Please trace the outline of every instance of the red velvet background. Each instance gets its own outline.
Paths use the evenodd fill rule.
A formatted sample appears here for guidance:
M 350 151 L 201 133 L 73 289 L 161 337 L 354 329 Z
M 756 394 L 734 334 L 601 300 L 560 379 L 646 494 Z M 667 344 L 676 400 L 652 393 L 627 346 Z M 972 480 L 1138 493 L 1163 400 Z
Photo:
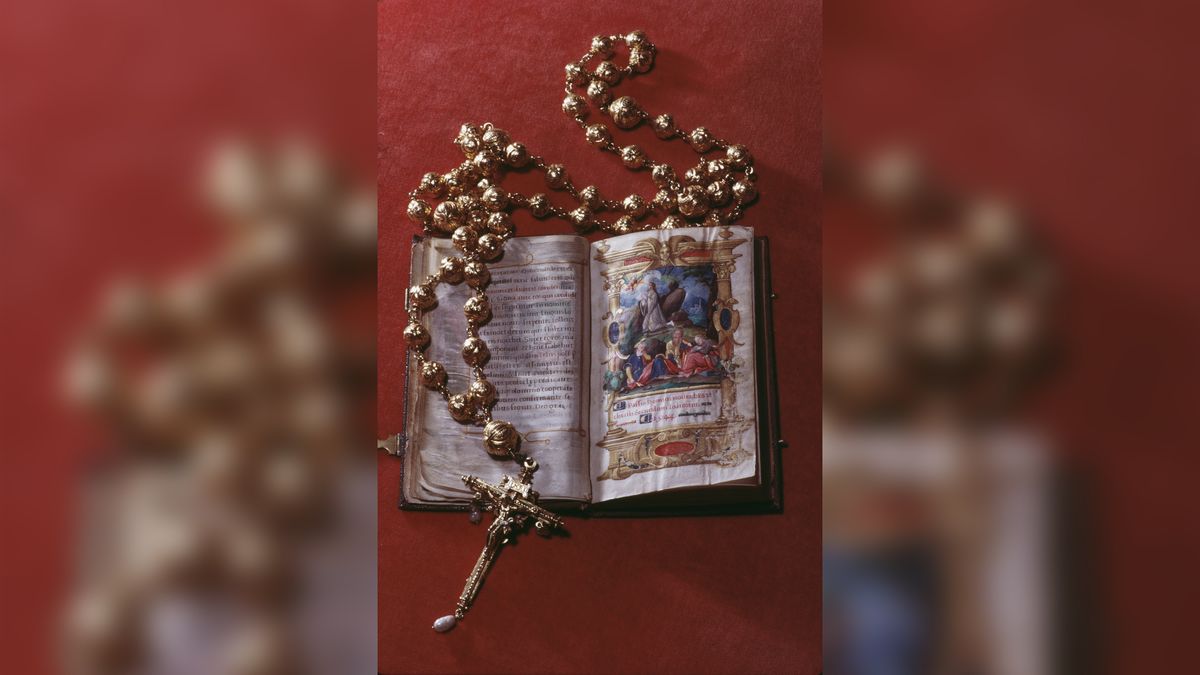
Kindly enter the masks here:
M 297 136 L 314 140 L 329 160 L 347 168 L 354 184 L 369 180 L 373 166 L 375 6 L 367 3 L 324 0 L 213 0 L 202 3 L 164 3 L 153 0 L 5 3 L 0 28 L 0 248 L 0 544 L 0 672 L 35 675 L 58 672 L 62 609 L 75 577 L 80 496 L 95 457 L 113 446 L 109 429 L 63 402 L 62 379 L 65 358 L 81 331 L 94 324 L 105 289 L 116 277 L 132 276 L 158 282 L 184 267 L 209 261 L 226 223 L 203 207 L 196 183 L 214 143 L 232 134 L 265 144 Z
M 735 4 L 724 2 L 669 3 L 529 2 L 503 4 L 387 2 L 379 3 L 379 435 L 401 431 L 403 299 L 413 227 L 404 216 L 406 195 L 426 170 L 446 170 L 462 159 L 451 142 L 460 123 L 492 121 L 548 159 L 564 162 L 581 186 L 594 181 L 606 196 L 650 193 L 648 176 L 627 173 L 614 158 L 588 148 L 576 126 L 560 112 L 563 65 L 586 51 L 591 35 L 643 28 L 660 49 L 654 71 L 619 87 L 654 112 L 673 112 L 684 128 L 705 125 L 724 138 L 749 145 L 760 173 L 761 198 L 742 221 L 770 238 L 777 301 L 775 311 L 784 439 L 785 513 L 770 516 L 569 521 L 569 539 L 523 541 L 504 552 L 467 622 L 446 636 L 430 631 L 431 620 L 448 612 L 482 543 L 482 528 L 468 526 L 464 515 L 401 512 L 397 509 L 399 464 L 388 456 L 379 460 L 379 669 L 385 673 L 420 671 L 523 672 L 818 672 L 820 668 L 820 437 L 819 324 L 820 295 L 821 29 L 819 1 Z M 645 128 L 619 136 L 684 169 L 696 160 L 680 143 L 661 143 Z M 566 231 L 562 222 L 538 223 L 518 215 L 519 231 L 525 235 Z M 515 186 L 526 191 L 541 191 L 537 181 L 522 175 Z
M 1086 494 L 1073 530 L 1062 534 L 1071 547 L 1086 542 L 1066 576 L 1090 582 L 1087 621 L 1101 625 L 1100 639 L 1067 646 L 1090 654 L 1105 673 L 1177 673 L 1195 670 L 1193 617 L 1200 600 L 1200 521 L 1196 514 L 1196 404 L 1200 399 L 1200 276 L 1196 270 L 1196 171 L 1200 150 L 1196 128 L 1200 99 L 1195 74 L 1200 55 L 1195 35 L 1197 8 L 1194 3 L 1080 3 L 1033 0 L 976 3 L 936 0 L 917 3 L 841 0 L 824 10 L 823 101 L 828 131 L 846 153 L 860 155 L 901 140 L 917 151 L 936 177 L 964 193 L 1011 197 L 1032 217 L 1032 231 L 1045 240 L 1059 269 L 1064 293 L 1057 317 L 1063 331 L 1059 369 L 1035 402 L 1032 425 L 1048 435 L 1068 474 Z M 832 203 L 823 216 L 825 270 L 831 280 L 840 254 L 854 248 L 855 212 Z

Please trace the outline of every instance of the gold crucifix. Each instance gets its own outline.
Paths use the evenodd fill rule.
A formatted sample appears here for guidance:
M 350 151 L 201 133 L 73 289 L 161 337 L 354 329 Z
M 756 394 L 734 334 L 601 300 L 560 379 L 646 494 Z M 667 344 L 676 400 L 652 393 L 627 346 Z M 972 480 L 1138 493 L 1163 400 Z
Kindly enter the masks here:
M 434 624 L 434 629 L 439 632 L 446 632 L 455 626 L 458 620 L 462 619 L 477 595 L 484 578 L 492 564 L 500 547 L 505 544 L 533 518 L 536 531 L 540 534 L 548 536 L 553 528 L 565 527 L 564 520 L 538 505 L 539 494 L 532 489 L 532 477 L 539 464 L 531 458 L 525 458 L 519 478 L 515 480 L 511 476 L 504 475 L 496 486 L 473 476 L 461 476 L 462 480 L 473 492 L 474 500 L 482 504 L 483 509 L 494 512 L 494 519 L 488 528 L 486 544 L 469 576 L 458 600 L 454 614 L 441 617 Z

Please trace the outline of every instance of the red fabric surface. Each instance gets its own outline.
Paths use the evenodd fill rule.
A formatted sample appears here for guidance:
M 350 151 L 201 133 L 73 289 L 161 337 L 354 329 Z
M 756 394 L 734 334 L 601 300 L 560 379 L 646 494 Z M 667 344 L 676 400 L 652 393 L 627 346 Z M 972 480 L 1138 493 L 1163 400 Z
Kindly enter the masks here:
M 355 182 L 371 174 L 374 109 L 374 7 L 366 3 L 323 0 L 245 2 L 233 0 L 168 5 L 152 0 L 125 0 L 119 3 L 30 3 L 6 5 L 0 28 L 0 78 L 4 83 L 0 113 L 0 144 L 4 158 L 0 174 L 0 309 L 5 329 L 0 336 L 0 628 L 0 673 L 57 673 L 62 607 L 77 571 L 79 495 L 96 452 L 111 443 L 104 427 L 64 402 L 61 377 L 65 358 L 79 334 L 95 320 L 105 288 L 119 275 L 159 281 L 178 269 L 209 259 L 225 223 L 202 208 L 196 189 L 203 162 L 215 142 L 232 133 L 269 143 L 294 134 L 315 139 L 333 160 L 346 163 Z
M 483 542 L 483 529 L 467 525 L 466 515 L 400 512 L 397 508 L 399 463 L 388 456 L 379 459 L 379 665 L 381 672 L 819 672 L 820 664 L 819 288 L 820 284 L 820 3 L 809 0 L 736 6 L 726 2 L 557 3 L 379 3 L 379 434 L 402 430 L 404 297 L 413 227 L 405 217 L 406 194 L 426 170 L 445 171 L 462 158 L 451 142 L 461 123 L 491 121 L 550 160 L 563 162 L 582 185 L 594 182 L 607 197 L 650 193 L 648 176 L 626 172 L 614 158 L 589 148 L 575 125 L 560 112 L 563 66 L 585 51 L 592 35 L 643 28 L 660 49 L 654 71 L 619 87 L 654 112 L 672 112 L 684 128 L 705 125 L 724 138 L 748 145 L 759 169 L 761 198 L 742 222 L 770 238 L 778 299 L 775 307 L 784 439 L 785 513 L 771 516 L 569 521 L 570 538 L 545 541 L 532 537 L 503 552 L 467 622 L 445 636 L 429 630 L 433 619 L 449 611 Z M 680 142 L 662 143 L 644 128 L 619 136 L 684 169 L 696 161 Z M 563 222 L 536 223 L 522 213 L 517 218 L 520 235 L 567 232 Z M 512 183 L 524 191 L 542 191 L 538 180 Z
M 1032 217 L 1034 231 L 1050 245 L 1065 290 L 1058 315 L 1063 331 L 1061 367 L 1038 402 L 1035 421 L 1062 453 L 1068 472 L 1088 487 L 1087 527 L 1068 534 L 1089 544 L 1067 576 L 1097 581 L 1087 601 L 1100 609 L 1085 618 L 1101 625 L 1103 639 L 1074 645 L 1112 673 L 1173 673 L 1194 670 L 1192 617 L 1199 599 L 1194 580 L 1200 557 L 1196 509 L 1196 407 L 1200 369 L 1195 346 L 1200 343 L 1200 276 L 1196 272 L 1196 122 L 1200 96 L 1195 84 L 1197 7 L 1187 3 L 1099 3 L 1082 15 L 1078 3 L 1041 1 L 885 3 L 849 0 L 830 4 L 825 14 L 824 101 L 829 130 L 842 147 L 864 152 L 901 139 L 917 150 L 939 178 L 967 191 L 1013 196 Z M 858 229 L 842 210 L 824 213 L 825 269 L 839 264 L 829 255 L 855 247 L 845 237 Z

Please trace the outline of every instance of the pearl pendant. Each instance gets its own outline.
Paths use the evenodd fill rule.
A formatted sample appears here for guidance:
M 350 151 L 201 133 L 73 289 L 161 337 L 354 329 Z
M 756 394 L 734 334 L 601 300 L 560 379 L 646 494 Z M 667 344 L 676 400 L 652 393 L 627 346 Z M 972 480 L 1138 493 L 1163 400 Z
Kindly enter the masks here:
M 448 632 L 456 626 L 457 622 L 457 618 L 452 614 L 438 618 L 434 623 L 432 627 L 436 632 L 443 633 Z

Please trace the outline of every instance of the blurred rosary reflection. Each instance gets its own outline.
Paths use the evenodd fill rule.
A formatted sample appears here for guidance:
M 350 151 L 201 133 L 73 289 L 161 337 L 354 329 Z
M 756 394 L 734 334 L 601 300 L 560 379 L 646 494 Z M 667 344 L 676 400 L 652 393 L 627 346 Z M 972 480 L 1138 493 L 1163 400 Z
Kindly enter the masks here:
M 858 238 L 826 236 L 826 293 L 823 318 L 824 368 L 824 632 L 826 673 L 851 675 L 949 673 L 1033 675 L 1056 672 L 1052 592 L 1051 465 L 1046 442 L 1019 421 L 1017 413 L 1053 361 L 1055 270 L 1029 228 L 1010 204 L 951 190 L 925 173 L 915 152 L 893 148 L 860 165 L 831 152 L 826 162 L 826 230 L 859 226 Z M 852 250 L 830 250 L 831 239 Z
M 267 149 L 234 142 L 215 150 L 205 192 L 225 226 L 222 243 L 206 264 L 158 283 L 115 282 L 90 329 L 80 339 L 66 370 L 66 389 L 71 399 L 107 423 L 116 450 L 88 480 L 81 526 L 78 591 L 65 619 L 63 668 L 70 673 L 194 673 L 373 672 L 375 648 L 375 472 L 368 417 L 374 414 L 374 303 L 376 215 L 374 193 L 343 180 L 306 142 L 295 142 Z

